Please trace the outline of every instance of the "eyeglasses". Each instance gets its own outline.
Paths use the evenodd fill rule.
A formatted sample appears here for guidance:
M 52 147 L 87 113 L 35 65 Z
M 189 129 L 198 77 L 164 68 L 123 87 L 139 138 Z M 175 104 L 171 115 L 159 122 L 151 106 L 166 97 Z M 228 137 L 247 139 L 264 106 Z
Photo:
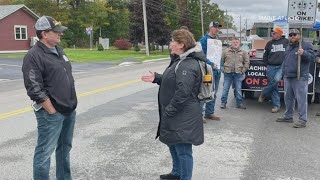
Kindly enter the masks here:
M 289 37 L 296 36 L 299 34 L 297 33 L 291 33 L 290 32 Z
M 58 32 L 51 29 L 46 29 L 48 30 L 44 30 L 43 32 L 48 33 L 52 32 L 56 34 L 60 34 L 62 32 Z

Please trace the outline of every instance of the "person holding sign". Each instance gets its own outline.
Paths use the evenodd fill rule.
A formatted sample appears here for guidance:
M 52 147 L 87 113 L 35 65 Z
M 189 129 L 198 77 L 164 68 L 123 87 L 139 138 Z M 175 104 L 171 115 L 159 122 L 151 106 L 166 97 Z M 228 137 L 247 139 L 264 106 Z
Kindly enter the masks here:
M 221 100 L 221 104 L 220 108 L 225 109 L 226 107 L 228 95 L 229 90 L 232 83 L 233 83 L 235 88 L 236 102 L 236 107 L 242 109 L 246 109 L 242 102 L 242 94 L 241 92 L 242 82 L 244 78 L 246 70 L 249 68 L 250 61 L 249 60 L 249 56 L 247 52 L 243 50 L 240 49 L 240 43 L 239 39 L 233 39 L 231 43 L 231 47 L 224 51 L 222 55 L 222 60 L 223 66 L 222 70 L 224 74 L 224 78 L 223 89 Z
M 299 29 L 291 29 L 289 32 L 289 38 L 290 44 L 286 49 L 284 57 L 284 61 L 282 67 L 284 78 L 284 86 L 285 94 L 284 98 L 286 109 L 284 116 L 277 119 L 276 122 L 293 122 L 293 113 L 295 106 L 296 101 L 299 115 L 299 122 L 294 123 L 293 127 L 297 128 L 301 128 L 306 126 L 307 120 L 307 98 L 308 88 L 309 68 L 310 62 L 315 62 L 315 57 L 312 45 L 308 42 L 303 41 Z M 298 63 L 298 56 L 302 56 L 301 57 L 300 73 L 301 77 L 297 79 L 298 75 L 297 69 Z M 301 45 L 298 45 L 300 41 Z
M 272 33 L 272 40 L 271 40 L 266 44 L 265 48 L 265 52 L 263 56 L 263 60 L 267 65 L 267 69 L 266 73 L 268 80 L 268 85 L 262 90 L 258 100 L 259 102 L 263 102 L 266 96 L 270 94 L 273 106 L 273 107 L 271 111 L 272 113 L 276 113 L 279 111 L 280 107 L 280 98 L 278 86 L 278 82 L 281 80 L 282 76 L 282 72 L 281 65 L 283 61 L 284 57 L 285 48 L 286 48 L 289 42 L 286 38 L 282 36 L 284 32 L 281 28 L 275 28 Z
M 212 21 L 209 25 L 209 29 L 208 33 L 203 36 L 200 40 L 202 47 L 203 52 L 206 54 L 207 60 L 207 64 L 211 65 L 213 67 L 214 73 L 214 85 L 213 87 L 215 91 L 214 94 L 214 99 L 206 104 L 205 107 L 204 123 L 206 122 L 205 119 L 207 119 L 219 121 L 221 117 L 214 115 L 215 109 L 215 102 L 221 75 L 221 67 L 220 67 L 222 51 L 222 42 L 219 40 L 217 35 L 222 25 L 218 22 Z

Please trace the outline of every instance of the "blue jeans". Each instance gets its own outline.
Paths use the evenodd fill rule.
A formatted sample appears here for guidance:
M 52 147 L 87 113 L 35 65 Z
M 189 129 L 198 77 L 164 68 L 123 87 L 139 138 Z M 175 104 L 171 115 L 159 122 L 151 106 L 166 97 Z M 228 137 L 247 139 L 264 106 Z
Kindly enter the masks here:
M 214 78 L 214 87 L 213 85 L 214 92 L 214 99 L 211 101 L 206 103 L 205 108 L 205 116 L 207 117 L 213 114 L 214 114 L 215 110 L 215 105 L 216 97 L 219 86 L 220 81 L 221 73 L 215 73 Z
M 234 84 L 234 88 L 236 99 L 236 105 L 239 106 L 242 102 L 242 94 L 241 92 L 242 82 L 244 78 L 245 74 L 235 73 L 224 73 L 224 77 L 223 90 L 221 99 L 221 103 L 227 104 L 228 95 L 230 87 L 232 83 Z
M 293 112 L 295 108 L 295 102 L 297 102 L 297 106 L 299 116 L 299 120 L 302 121 L 307 122 L 307 112 L 308 104 L 307 100 L 308 86 L 308 78 L 306 77 L 301 77 L 299 81 L 297 78 L 286 78 L 285 76 L 284 81 L 285 94 L 284 98 L 286 107 L 285 116 L 287 118 L 292 118 L 293 116 Z
M 72 145 L 73 134 L 75 119 L 76 112 L 74 111 L 68 115 L 64 115 L 60 113 L 49 114 L 43 108 L 35 113 L 37 120 L 38 135 L 37 144 L 35 150 L 33 165 L 33 170 L 34 180 L 49 180 L 50 162 L 50 158 L 55 149 L 56 161 L 56 176 L 57 180 L 71 180 L 70 159 L 70 155 L 69 155 Z
M 282 72 L 281 65 L 277 66 L 271 65 L 270 64 L 267 68 L 266 74 L 268 79 L 268 84 L 264 89 L 263 87 L 262 94 L 264 96 L 268 96 L 269 94 L 271 95 L 271 99 L 274 107 L 280 107 L 280 98 L 278 86 L 278 82 L 281 80 L 282 76 Z
M 169 145 L 169 149 L 171 154 L 173 166 L 172 171 L 171 173 L 174 175 L 180 175 L 180 180 L 190 180 L 192 179 L 193 163 L 192 148 L 192 144 L 176 144 L 174 145 Z

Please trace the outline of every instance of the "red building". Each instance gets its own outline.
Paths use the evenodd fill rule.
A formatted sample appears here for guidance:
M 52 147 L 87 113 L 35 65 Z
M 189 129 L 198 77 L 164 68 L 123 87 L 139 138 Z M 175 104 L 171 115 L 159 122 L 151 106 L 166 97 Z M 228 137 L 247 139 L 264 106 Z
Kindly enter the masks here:
M 34 26 L 36 22 L 39 17 L 37 15 L 24 5 L 5 5 L 0 7 L 0 53 L 15 52 L 26 52 L 31 46 L 31 41 L 36 35 L 35 31 Z

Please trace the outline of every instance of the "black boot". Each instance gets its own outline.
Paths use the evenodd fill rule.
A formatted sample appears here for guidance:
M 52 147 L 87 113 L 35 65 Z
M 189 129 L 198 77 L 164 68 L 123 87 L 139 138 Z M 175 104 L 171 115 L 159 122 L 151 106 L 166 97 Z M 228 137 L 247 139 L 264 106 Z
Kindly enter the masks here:
M 180 180 L 180 176 L 171 174 L 171 173 L 167 174 L 160 175 L 160 179 L 163 180 Z

